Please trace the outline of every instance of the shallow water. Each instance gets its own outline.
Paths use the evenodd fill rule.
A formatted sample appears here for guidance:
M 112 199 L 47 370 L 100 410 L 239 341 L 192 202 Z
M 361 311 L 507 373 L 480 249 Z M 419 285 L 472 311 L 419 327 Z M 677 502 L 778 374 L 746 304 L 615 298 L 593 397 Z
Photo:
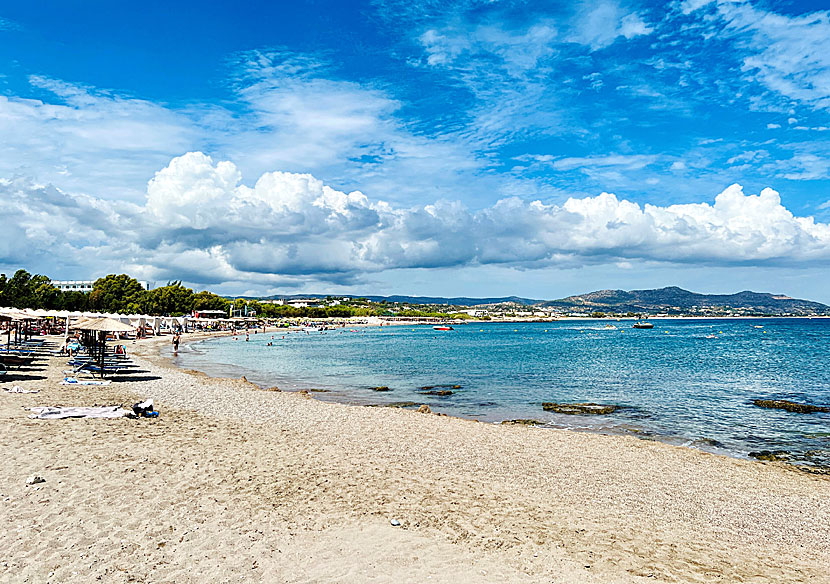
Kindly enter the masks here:
M 830 346 L 830 319 L 700 320 L 655 320 L 652 330 L 632 330 L 630 321 L 613 322 L 617 329 L 604 328 L 609 321 L 562 321 L 551 323 L 479 323 L 457 326 L 453 332 L 436 332 L 429 326 L 397 326 L 334 330 L 321 333 L 250 334 L 250 342 L 224 337 L 184 346 L 176 363 L 214 375 L 246 375 L 251 382 L 288 389 L 326 389 L 317 398 L 352 403 L 416 402 L 429 404 L 434 411 L 489 421 L 528 417 L 558 427 L 638 435 L 740 456 L 759 450 L 788 451 L 793 462 L 830 466 L 830 413 L 799 414 L 753 406 L 752 399 L 781 399 L 830 406 L 830 376 L 827 357 Z M 542 411 L 543 402 L 593 402 L 623 406 L 618 411 L 606 416 L 571 416 Z M 454 393 L 448 396 L 424 395 L 419 387 L 445 385 Z M 369 388 L 387 385 L 392 391 L 376 392 Z

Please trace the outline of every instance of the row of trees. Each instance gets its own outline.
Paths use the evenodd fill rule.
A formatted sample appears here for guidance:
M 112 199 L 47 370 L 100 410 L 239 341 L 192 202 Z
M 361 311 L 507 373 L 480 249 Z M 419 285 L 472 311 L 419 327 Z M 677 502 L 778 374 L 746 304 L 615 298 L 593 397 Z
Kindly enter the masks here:
M 24 270 L 18 270 L 10 279 L 4 274 L 0 275 L 0 305 L 21 308 L 108 312 L 117 313 L 179 316 L 202 310 L 219 310 L 229 314 L 231 300 L 207 291 L 195 292 L 178 281 L 169 282 L 166 286 L 145 290 L 138 281 L 125 274 L 107 276 L 94 281 L 92 292 L 72 292 L 58 290 L 47 276 L 30 274 Z M 296 307 L 236 298 L 233 302 L 234 311 L 269 318 L 342 318 L 354 316 L 390 316 L 395 314 L 384 303 L 373 305 L 358 299 L 354 305 L 344 305 L 320 307 Z M 412 310 L 408 310 L 397 314 L 401 316 L 428 316 L 448 318 L 468 318 L 467 314 L 450 314 Z
M 195 310 L 219 310 L 229 314 L 231 300 L 207 291 L 195 292 L 178 281 L 169 282 L 166 286 L 145 290 L 137 280 L 125 274 L 106 276 L 95 281 L 90 292 L 77 292 L 61 291 L 51 284 L 51 279 L 43 275 L 32 275 L 24 270 L 19 270 L 10 278 L 0 274 L 0 306 L 22 308 L 85 311 L 89 310 L 116 313 L 178 316 L 188 314 Z M 387 308 L 382 306 L 374 307 L 365 306 L 297 307 L 258 302 L 254 300 L 235 299 L 233 303 L 234 311 L 270 318 L 313 318 L 391 315 Z
M 24 270 L 18 270 L 10 279 L 4 274 L 0 274 L 0 306 L 24 308 L 82 311 L 91 310 L 104 312 L 178 316 L 188 314 L 193 310 L 220 310 L 228 312 L 230 300 L 207 291 L 194 293 L 192 289 L 182 286 L 180 281 L 171 282 L 164 286 L 146 291 L 138 281 L 124 274 L 106 276 L 95 281 L 91 293 L 62 291 L 53 286 L 47 276 L 30 274 Z

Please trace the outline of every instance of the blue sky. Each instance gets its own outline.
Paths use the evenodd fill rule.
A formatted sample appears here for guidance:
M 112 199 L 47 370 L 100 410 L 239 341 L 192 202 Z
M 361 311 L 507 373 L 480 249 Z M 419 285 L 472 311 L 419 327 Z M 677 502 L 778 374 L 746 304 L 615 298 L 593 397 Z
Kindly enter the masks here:
M 0 203 L 8 228 L 0 238 L 0 266 L 6 271 L 22 266 L 57 277 L 94 277 L 117 270 L 158 281 L 177 279 L 219 291 L 257 293 L 323 291 L 556 297 L 596 289 L 679 285 L 701 291 L 766 290 L 830 302 L 827 272 L 830 249 L 830 17 L 818 4 L 728 1 L 550 3 L 472 0 L 463 2 L 356 2 L 146 3 L 130 7 L 111 2 L 17 4 L 0 7 Z

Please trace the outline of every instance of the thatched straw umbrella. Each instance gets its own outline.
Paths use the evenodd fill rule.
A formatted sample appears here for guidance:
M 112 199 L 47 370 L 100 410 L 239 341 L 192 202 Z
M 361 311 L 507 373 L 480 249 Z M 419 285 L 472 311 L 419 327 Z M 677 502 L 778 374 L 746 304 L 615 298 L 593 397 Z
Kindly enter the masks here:
M 15 335 L 15 344 L 20 344 L 22 336 L 25 336 L 26 332 L 26 326 L 21 326 L 25 321 L 32 320 L 37 318 L 20 310 L 12 308 L 1 308 L 0 312 L 3 316 L 8 317 L 10 321 L 14 323 Z M 11 326 L 9 326 L 8 335 L 7 350 L 10 350 L 11 340 Z
M 107 333 L 112 332 L 130 332 L 135 331 L 135 327 L 110 318 L 90 318 L 74 326 L 75 329 L 83 331 L 88 335 L 87 339 L 89 343 L 90 356 L 94 358 L 98 357 L 102 378 L 104 375 L 104 371 L 106 348 Z

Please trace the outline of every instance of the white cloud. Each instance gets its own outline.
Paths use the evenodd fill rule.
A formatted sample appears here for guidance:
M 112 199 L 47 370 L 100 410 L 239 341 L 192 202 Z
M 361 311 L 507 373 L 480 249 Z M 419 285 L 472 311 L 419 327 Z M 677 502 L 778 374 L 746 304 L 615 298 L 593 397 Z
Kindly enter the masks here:
M 654 29 L 647 24 L 638 13 L 627 13 L 619 4 L 612 0 L 605 0 L 598 2 L 586 2 L 577 14 L 570 40 L 589 46 L 593 50 L 598 50 L 611 45 L 619 38 L 631 39 L 636 37 L 650 34 Z
M 142 196 L 136 186 L 144 184 L 156 169 L 177 154 L 199 146 L 199 133 L 196 120 L 186 114 L 172 111 L 162 106 L 143 100 L 117 96 L 33 75 L 30 79 L 32 85 L 51 93 L 56 98 L 51 102 L 0 96 L 0 177 L 29 176 L 46 183 L 59 184 L 68 190 L 92 193 L 105 193 L 108 198 Z
M 711 4 L 715 0 L 684 0 L 680 3 L 680 7 L 683 14 L 687 15 L 707 5 Z
M 734 2 L 721 0 L 718 5 L 718 12 L 726 24 L 726 33 L 737 36 L 742 46 L 750 52 L 744 59 L 744 70 L 752 77 L 777 94 L 815 108 L 830 109 L 830 11 L 820 11 L 794 16 L 783 15 L 757 8 L 748 2 Z
M 50 78 L 31 76 L 30 84 L 46 96 L 40 100 L 0 96 L 0 177 L 24 176 L 46 184 L 55 184 L 70 192 L 83 192 L 113 199 L 141 200 L 143 185 L 173 157 L 192 150 L 207 150 L 238 161 L 246 175 L 260 174 L 274 168 L 315 173 L 345 184 L 360 184 L 363 188 L 385 193 L 399 201 L 416 198 L 425 191 L 444 193 L 480 192 L 472 184 L 498 191 L 497 181 L 486 178 L 475 180 L 472 175 L 488 164 L 463 138 L 422 136 L 410 130 L 396 115 L 401 104 L 384 90 L 352 82 L 326 78 L 332 76 L 324 63 L 290 54 L 253 52 L 240 56 L 234 67 L 244 73 L 235 80 L 233 101 L 226 102 L 228 107 L 196 104 L 178 108 Z
M 310 282 L 351 283 L 370 274 L 393 269 L 488 265 L 506 265 L 526 268 L 645 261 L 724 265 L 737 264 L 759 265 L 830 261 L 830 226 L 808 217 L 796 217 L 782 205 L 778 193 L 768 188 L 756 196 L 744 194 L 739 184 L 731 186 L 709 203 L 662 206 L 636 204 L 606 193 L 594 197 L 572 198 L 560 206 L 509 198 L 475 212 L 457 202 L 444 201 L 408 208 L 370 199 L 359 192 L 344 193 L 307 174 L 265 172 L 252 187 L 244 184 L 237 168 L 230 162 L 216 162 L 201 153 L 191 153 L 174 159 L 150 181 L 143 206 L 63 193 L 59 190 L 22 181 L 0 181 L 0 211 L 11 228 L 0 233 L 0 265 L 39 263 L 50 274 L 96 259 L 95 274 L 121 269 L 149 279 L 183 279 L 192 283 L 255 282 L 261 287 L 299 285 Z
M 561 170 L 583 169 L 617 167 L 629 170 L 639 170 L 655 162 L 658 157 L 653 155 L 624 155 L 612 154 L 614 155 L 579 157 L 567 157 L 551 161 L 554 169 Z
M 21 30 L 22 28 L 17 22 L 7 19 L 0 17 L 0 31 L 12 31 Z
M 460 59 L 489 54 L 498 57 L 499 63 L 510 77 L 519 77 L 538 66 L 541 61 L 554 55 L 553 44 L 558 35 L 558 31 L 550 22 L 542 21 L 522 30 L 508 30 L 498 25 L 480 25 L 468 31 L 452 26 L 441 29 L 429 29 L 420 36 L 419 40 L 427 55 L 427 63 L 432 66 L 451 66 Z

